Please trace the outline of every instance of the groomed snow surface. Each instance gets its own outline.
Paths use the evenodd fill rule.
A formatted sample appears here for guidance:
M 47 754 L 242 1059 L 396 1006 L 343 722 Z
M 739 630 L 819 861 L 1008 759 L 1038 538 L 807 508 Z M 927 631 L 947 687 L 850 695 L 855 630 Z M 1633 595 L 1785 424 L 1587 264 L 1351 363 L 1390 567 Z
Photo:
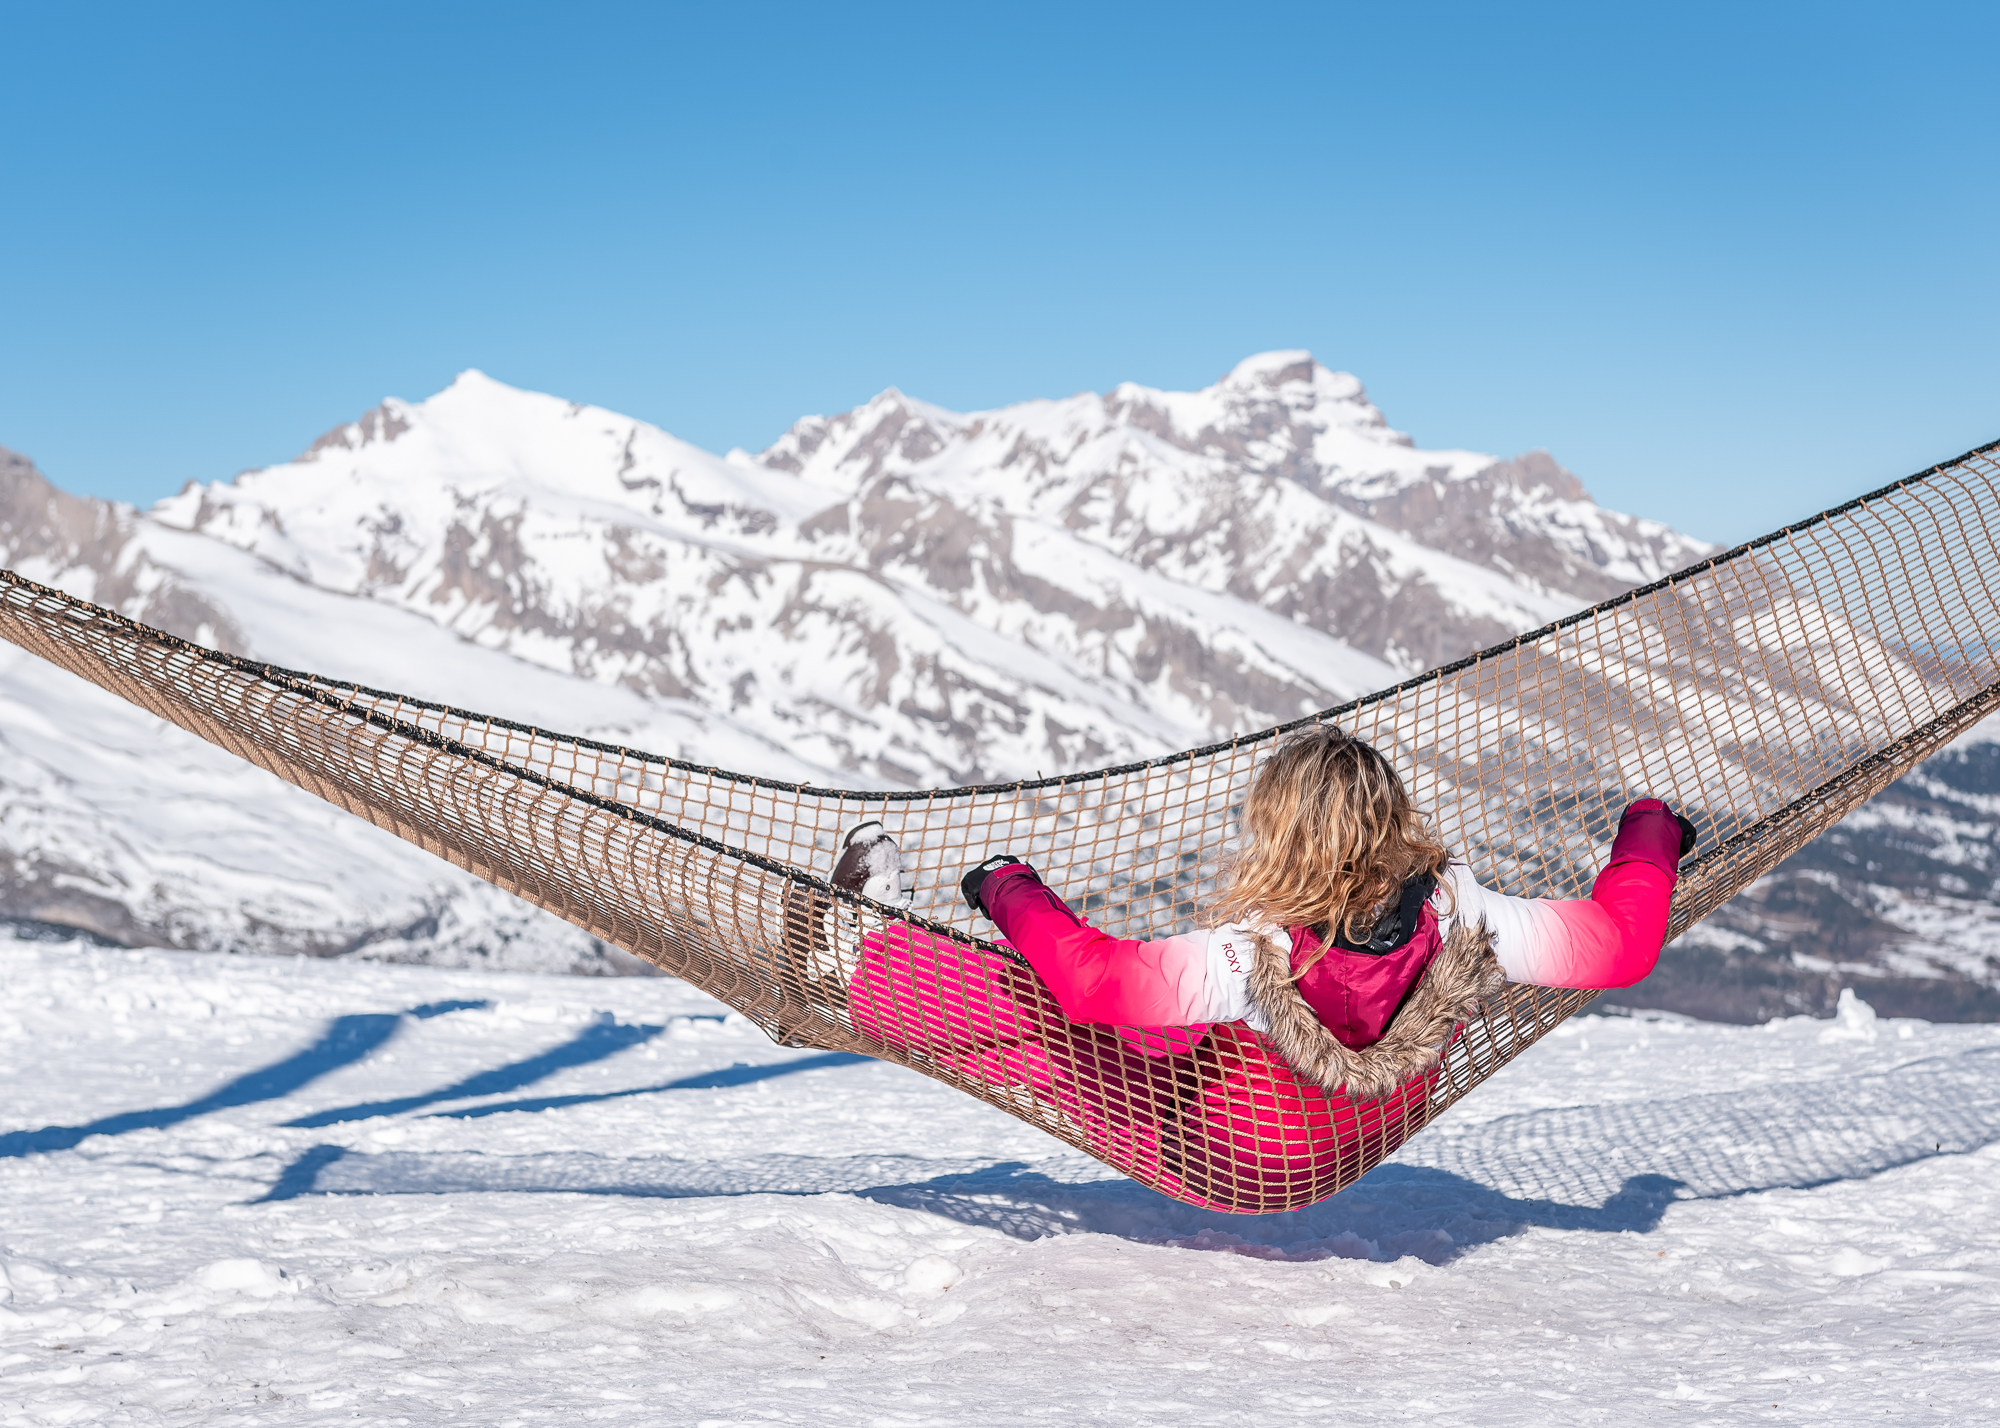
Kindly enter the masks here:
M 1353 1190 L 1300 1214 L 1249 1219 L 1193 1212 L 1121 1180 L 1027 1127 L 903 1069 L 844 1056 L 784 1050 L 688 986 L 1 941 L 0 1422 L 943 1425 L 1431 1422 L 1435 1424 L 2000 1422 L 2000 1028 L 1875 1021 L 1866 1007 L 1748 1030 L 1669 1019 L 1583 1017 L 1534 1050 Z

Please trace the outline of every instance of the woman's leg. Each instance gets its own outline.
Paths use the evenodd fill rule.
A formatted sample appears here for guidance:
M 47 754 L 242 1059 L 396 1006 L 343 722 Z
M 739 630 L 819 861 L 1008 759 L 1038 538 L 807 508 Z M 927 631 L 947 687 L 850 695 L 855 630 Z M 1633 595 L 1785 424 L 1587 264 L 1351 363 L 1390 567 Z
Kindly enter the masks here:
M 948 1077 L 984 1086 L 1017 1088 L 1037 1103 L 1053 1106 L 1092 1151 L 1149 1184 L 1161 1183 L 1161 1127 L 1172 1122 L 1196 1084 L 1189 1052 L 1206 1028 L 1115 1028 L 1070 1022 L 1041 978 L 1026 964 L 894 920 L 866 932 L 823 899 L 817 904 L 802 895 L 786 906 L 787 944 L 798 964 L 822 984 L 831 982 L 855 1029 L 922 1060 Z M 849 834 L 831 877 L 835 884 L 883 901 L 904 886 L 896 846 L 879 824 L 864 824 Z
M 1136 1044 L 1112 1028 L 1069 1022 L 1035 973 L 1024 965 L 896 922 L 862 939 L 859 964 L 847 987 L 847 1008 L 855 1027 L 905 1051 L 916 1052 L 940 1071 L 976 1084 L 1024 1089 L 1034 1101 L 1055 1107 L 1091 1150 L 1149 1184 L 1160 1179 L 1160 1127 L 1178 1114 L 1180 1103 L 1194 1088 L 1191 1059 L 1185 1055 L 1163 1055 L 1146 1040 Z
M 849 1013 L 856 1028 L 902 1049 L 937 1053 L 959 1051 L 1038 1038 L 1061 1013 L 1030 968 L 980 949 L 939 937 L 905 923 L 893 922 L 861 938 L 858 963 L 845 989 Z

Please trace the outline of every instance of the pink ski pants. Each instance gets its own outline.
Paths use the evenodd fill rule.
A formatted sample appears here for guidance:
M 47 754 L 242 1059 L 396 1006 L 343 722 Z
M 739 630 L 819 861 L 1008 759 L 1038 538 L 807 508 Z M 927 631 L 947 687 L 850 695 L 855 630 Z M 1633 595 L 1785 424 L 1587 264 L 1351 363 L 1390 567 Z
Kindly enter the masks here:
M 1249 1213 L 1294 1209 L 1323 1198 L 1353 1175 L 1364 1153 L 1387 1154 L 1421 1123 L 1436 1072 L 1412 1080 L 1382 1101 L 1357 1103 L 1300 1079 L 1263 1036 L 1240 1022 L 1187 1028 L 1117 1028 L 1069 1021 L 1032 968 L 895 923 L 863 939 L 860 966 L 848 986 L 849 1010 L 856 1027 L 964 1081 L 1025 1091 L 1036 1105 L 1050 1108 L 1083 1146 L 1122 1171 L 1180 1200 L 1218 1210 Z

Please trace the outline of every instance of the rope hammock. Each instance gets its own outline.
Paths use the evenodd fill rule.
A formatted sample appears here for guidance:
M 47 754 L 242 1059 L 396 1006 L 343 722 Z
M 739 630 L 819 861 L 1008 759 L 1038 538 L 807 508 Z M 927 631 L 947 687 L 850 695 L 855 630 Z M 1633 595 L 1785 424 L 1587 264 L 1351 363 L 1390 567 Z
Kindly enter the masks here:
M 814 975 L 784 919 L 804 899 L 829 899 L 931 949 L 911 963 L 919 997 L 975 1024 L 993 984 L 964 975 L 1001 952 L 975 936 L 955 883 L 964 867 L 1000 849 L 1025 856 L 1094 923 L 1117 936 L 1161 936 L 1198 925 L 1254 764 L 1287 729 L 1330 720 L 1381 748 L 1483 883 L 1517 896 L 1585 896 L 1626 801 L 1657 794 L 1695 817 L 1702 839 L 1683 869 L 1668 936 L 1676 936 L 2000 704 L 2000 611 L 1988 575 L 2000 571 L 2000 441 L 1561 621 L 1310 719 L 1138 764 L 1017 783 L 913 792 L 854 791 L 781 782 L 696 765 L 218 653 L 0 571 L 0 634 L 19 645 L 706 990 L 788 1045 L 864 1053 L 912 1067 L 995 1105 L 1180 1200 L 1243 1213 L 1295 1209 L 1344 1188 L 1478 1083 L 1594 998 L 1594 992 L 1508 986 L 1452 1038 L 1436 1071 L 1383 1102 L 1316 1104 L 1322 1134 L 1295 1145 L 1263 1093 L 1237 1093 L 1198 1055 L 1161 1058 L 1172 1074 L 1119 1077 L 1086 1069 L 1136 1054 L 1109 1029 L 1066 1023 L 1027 970 L 1016 968 L 1006 1015 L 1030 1020 L 1056 1076 L 997 1071 L 974 1024 L 959 1042 L 857 1016 Z M 881 818 L 919 871 L 915 907 L 905 914 L 833 889 L 822 879 L 845 829 Z M 1223 1109 L 1284 1173 L 1244 1181 L 1177 1127 L 1195 1093 L 1238 1097 Z

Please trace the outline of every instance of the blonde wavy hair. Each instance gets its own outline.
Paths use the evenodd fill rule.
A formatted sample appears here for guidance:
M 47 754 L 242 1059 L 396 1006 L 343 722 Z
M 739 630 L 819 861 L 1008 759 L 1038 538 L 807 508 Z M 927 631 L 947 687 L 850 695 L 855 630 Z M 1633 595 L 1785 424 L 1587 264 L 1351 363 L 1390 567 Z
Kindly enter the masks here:
M 1217 921 L 1306 925 L 1328 938 L 1337 927 L 1350 941 L 1366 942 L 1384 908 L 1410 878 L 1426 872 L 1442 878 L 1449 859 L 1448 851 L 1413 803 L 1396 771 L 1374 747 L 1333 727 L 1316 725 L 1287 737 L 1255 773 L 1242 814 L 1243 846 L 1226 867 L 1223 885 L 1211 909 Z

